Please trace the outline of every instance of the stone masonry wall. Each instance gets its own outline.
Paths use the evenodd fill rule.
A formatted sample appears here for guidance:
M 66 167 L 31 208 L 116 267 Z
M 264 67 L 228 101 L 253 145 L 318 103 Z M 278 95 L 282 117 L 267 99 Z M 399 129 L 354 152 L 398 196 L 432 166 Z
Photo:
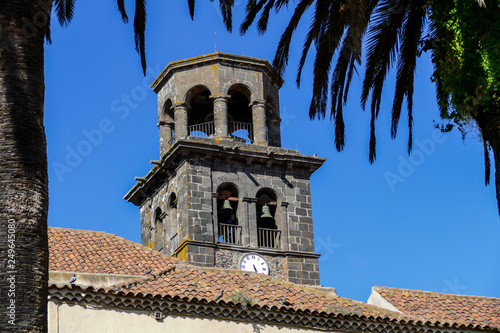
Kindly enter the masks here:
M 181 247 L 176 256 L 195 265 L 223 267 L 238 269 L 239 259 L 243 254 L 257 250 L 259 254 L 266 255 L 273 276 L 282 279 L 304 284 L 319 284 L 319 274 L 317 260 L 314 256 L 314 242 L 309 171 L 305 169 L 258 163 L 249 163 L 245 159 L 212 158 L 208 155 L 188 153 L 184 155 L 177 168 L 168 181 L 141 206 L 142 244 L 172 255 L 179 245 Z M 238 190 L 238 208 L 236 213 L 242 232 L 242 243 L 237 245 L 238 250 L 218 249 L 217 205 L 218 187 L 228 183 L 233 184 Z M 258 190 L 271 189 L 276 193 L 277 203 L 275 218 L 277 227 L 281 234 L 281 239 L 278 249 L 259 249 L 258 238 L 256 197 Z M 158 207 L 166 214 L 162 220 L 163 226 L 155 225 L 155 213 Z M 169 205 L 169 198 L 173 192 L 177 197 L 177 209 L 172 209 Z M 163 237 L 156 237 L 159 232 L 163 232 Z
M 311 258 L 289 257 L 287 260 L 287 269 L 289 277 L 288 281 L 300 284 L 315 285 L 319 285 L 319 266 L 317 258 Z

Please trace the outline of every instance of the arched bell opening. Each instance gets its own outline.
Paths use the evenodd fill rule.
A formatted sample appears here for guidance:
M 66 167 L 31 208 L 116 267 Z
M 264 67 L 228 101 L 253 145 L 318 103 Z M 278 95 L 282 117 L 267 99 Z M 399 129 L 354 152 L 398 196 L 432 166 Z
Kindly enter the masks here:
M 153 248 L 158 250 L 160 252 L 164 250 L 164 226 L 163 219 L 164 215 L 161 209 L 161 208 L 158 207 L 155 211 L 154 218 L 154 241 Z
M 217 203 L 218 229 L 218 242 L 220 243 L 241 244 L 241 226 L 238 225 L 238 190 L 234 184 L 227 183 L 219 186 L 218 190 Z
M 187 94 L 186 99 L 190 107 L 188 114 L 188 130 L 187 132 L 188 136 L 203 137 L 212 137 L 215 135 L 214 116 L 214 109 L 212 101 L 210 98 L 211 94 L 207 87 L 203 86 L 196 86 L 189 90 Z
M 281 244 L 281 233 L 278 229 L 276 221 L 277 203 L 277 195 L 272 189 L 262 189 L 257 192 L 256 199 L 257 197 L 256 208 L 257 223 L 258 245 L 259 247 L 274 248 L 280 248 Z
M 167 203 L 167 219 L 168 221 L 166 225 L 166 239 L 168 242 L 167 248 L 169 248 L 168 254 L 173 254 L 179 246 L 178 223 L 178 211 L 177 209 L 178 199 L 175 193 L 173 191 L 169 196 Z
M 230 137 L 238 141 L 249 143 L 253 142 L 252 110 L 250 104 L 251 92 L 245 85 L 241 84 L 232 85 L 228 92 L 229 97 L 228 104 L 228 133 Z
M 167 99 L 159 115 L 159 120 L 158 124 L 160 133 L 160 148 L 162 155 L 166 153 L 170 147 L 174 142 L 175 118 L 173 104 L 171 99 Z
M 172 100 L 168 98 L 163 107 L 162 113 L 160 119 L 161 122 L 164 122 L 173 126 L 174 126 L 175 122 L 174 110 Z
M 173 192 L 172 192 L 169 197 L 168 204 L 169 210 L 172 211 L 176 211 L 177 209 L 177 197 L 175 193 Z

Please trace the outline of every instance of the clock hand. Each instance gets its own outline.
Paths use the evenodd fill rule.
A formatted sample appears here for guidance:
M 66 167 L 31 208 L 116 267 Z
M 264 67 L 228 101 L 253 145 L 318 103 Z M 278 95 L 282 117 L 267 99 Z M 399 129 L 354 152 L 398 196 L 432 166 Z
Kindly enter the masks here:
M 256 266 L 254 264 L 253 267 L 256 273 L 257 271 L 258 273 Z

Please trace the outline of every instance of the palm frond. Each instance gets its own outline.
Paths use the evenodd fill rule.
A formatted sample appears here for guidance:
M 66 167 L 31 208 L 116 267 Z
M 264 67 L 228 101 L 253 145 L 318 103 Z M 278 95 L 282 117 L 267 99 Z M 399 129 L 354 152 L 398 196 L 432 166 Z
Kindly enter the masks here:
M 278 12 L 282 9 L 284 8 L 282 7 L 288 7 L 289 0 L 277 0 L 275 7 L 275 11 Z
M 365 16 L 368 4 L 365 0 L 351 1 L 350 4 L 342 7 L 344 9 L 338 19 L 345 22 L 347 31 L 344 37 L 332 77 L 331 88 L 331 118 L 335 120 L 335 145 L 337 150 L 343 150 L 345 143 L 345 125 L 343 122 L 343 106 L 346 102 L 350 84 L 356 63 L 361 64 L 361 41 L 369 21 L 369 15 Z
M 289 48 L 291 43 L 292 36 L 298 25 L 302 16 L 306 10 L 310 7 L 314 0 L 301 0 L 298 4 L 290 21 L 287 27 L 282 35 L 278 44 L 277 50 L 273 62 L 273 66 L 280 76 L 284 71 L 288 63 L 289 52 Z
M 70 23 L 72 19 L 74 14 L 74 10 L 75 0 L 55 0 L 54 2 L 56 14 L 59 22 L 62 26 L 66 26 Z
M 490 172 L 491 166 L 489 154 L 489 145 L 487 141 L 483 138 L 483 148 L 484 152 L 485 168 L 485 185 L 488 186 L 490 182 Z
M 371 111 L 370 130 L 369 151 L 369 161 L 371 164 L 375 162 L 376 156 L 376 142 L 375 125 L 375 121 L 377 117 L 377 115 L 374 108 L 372 108 Z
M 402 0 L 396 4 L 392 1 L 380 1 L 373 14 L 371 22 L 372 26 L 367 33 L 367 51 L 365 71 L 361 96 L 361 104 L 364 109 L 371 92 L 372 100 L 371 107 L 376 109 L 375 111 L 377 115 L 379 111 L 382 89 L 386 76 L 393 62 L 396 58 L 398 47 L 398 34 L 405 17 L 406 8 L 408 1 Z
M 353 11 L 353 18 L 348 30 L 345 42 L 349 46 L 351 60 L 346 85 L 344 97 L 344 105 L 347 101 L 348 92 L 353 73 L 356 71 L 355 63 L 361 65 L 362 57 L 361 53 L 362 49 L 361 47 L 363 38 L 370 23 L 370 18 L 374 9 L 377 6 L 378 0 L 360 0 Z
M 300 81 L 302 70 L 306 60 L 309 49 L 311 45 L 315 40 L 320 33 L 321 25 L 321 20 L 318 19 L 317 15 L 314 15 L 307 35 L 303 45 L 301 59 L 300 58 L 297 71 L 296 82 L 297 86 L 300 87 Z M 310 1 L 307 7 L 311 5 L 313 1 Z M 281 73 L 285 68 L 279 68 Z M 300 20 L 300 16 L 296 19 Z M 316 8 L 319 6 L 316 4 Z M 308 8 L 304 8 L 304 10 Z M 301 17 L 303 13 L 302 11 Z M 326 14 L 326 12 L 323 13 Z M 276 56 L 275 59 L 276 61 Z
M 118 11 L 120 12 L 122 19 L 124 23 L 128 23 L 128 19 L 129 20 L 126 12 L 124 0 L 117 0 Z
M 194 20 L 195 4 L 195 0 L 188 0 L 189 12 L 192 20 L 193 18 Z
M 361 104 L 364 109 L 370 92 L 372 98 L 370 110 L 371 115 L 370 124 L 369 163 L 373 163 L 376 158 L 376 144 L 375 121 L 378 117 L 380 110 L 382 92 L 385 79 L 388 72 L 396 58 L 398 47 L 398 38 L 400 27 L 404 20 L 407 1 L 402 0 L 396 3 L 392 0 L 387 1 L 375 1 L 370 3 L 371 27 L 368 32 L 366 66 L 361 96 Z
M 325 117 L 326 109 L 326 105 L 328 98 L 329 73 L 332 59 L 343 33 L 343 27 L 339 27 L 339 22 L 338 17 L 341 6 L 339 1 L 332 2 L 325 0 L 316 2 L 316 8 L 314 16 L 314 23 L 318 28 L 312 27 L 318 32 L 314 38 L 316 50 L 316 55 L 313 70 L 313 87 L 312 100 L 310 105 L 309 114 L 311 119 L 317 118 L 321 119 Z
M 141 60 L 141 64 L 145 76 L 147 64 L 146 66 L 145 47 L 145 41 L 146 19 L 146 0 L 136 0 L 135 4 L 136 4 L 134 20 L 135 47 L 137 52 L 139 53 Z
M 393 102 L 391 132 L 392 139 L 396 137 L 398 124 L 400 118 L 403 99 L 406 97 L 407 102 L 409 135 L 408 146 L 408 153 L 410 153 L 412 148 L 412 135 L 413 115 L 412 117 L 414 75 L 416 68 L 416 60 L 418 52 L 418 43 L 422 34 L 427 12 L 426 0 L 412 1 L 408 8 L 405 21 L 401 33 L 401 46 L 399 54 L 398 69 L 396 84 Z
M 255 0 L 250 0 L 247 2 L 246 9 L 246 14 L 247 12 L 245 19 L 241 25 L 240 28 L 240 35 L 244 35 L 253 22 L 256 16 L 263 7 L 268 0 L 261 0 L 258 2 Z
M 232 33 L 232 8 L 234 4 L 234 0 L 219 0 L 219 6 L 223 17 L 223 21 L 227 30 Z M 213 2 L 215 0 L 209 0 Z
M 437 103 L 440 111 L 440 116 L 444 119 L 449 118 L 450 104 L 450 100 L 451 96 L 450 92 L 444 89 L 444 85 L 437 63 L 444 63 L 447 56 L 446 53 L 449 52 L 448 47 L 447 47 L 450 43 L 447 34 L 442 34 L 438 37 L 441 39 L 441 43 L 435 43 L 438 33 L 438 27 L 437 22 L 433 19 L 431 14 L 431 18 L 429 26 L 429 39 L 432 44 L 432 52 L 431 56 L 434 69 L 432 79 L 435 83 Z M 443 45 L 447 45 L 446 46 L 443 50 Z M 436 11 L 431 10 L 434 14 Z
M 273 7 L 275 4 L 275 0 L 270 0 L 265 7 L 261 15 L 257 24 L 258 34 L 263 34 L 267 29 L 268 20 L 269 20 L 270 11 Z

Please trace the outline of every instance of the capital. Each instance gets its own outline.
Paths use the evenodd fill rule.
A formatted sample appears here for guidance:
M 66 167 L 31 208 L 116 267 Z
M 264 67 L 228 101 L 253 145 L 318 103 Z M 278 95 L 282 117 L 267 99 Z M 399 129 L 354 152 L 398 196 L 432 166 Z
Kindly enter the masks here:
M 175 109 L 183 109 L 187 110 L 191 109 L 191 107 L 188 102 L 176 102 L 174 106 Z
M 171 122 L 161 121 L 160 120 L 157 124 L 158 127 L 165 126 L 172 127 L 174 124 Z
M 265 107 L 265 102 L 266 101 L 257 99 L 253 101 L 249 104 L 249 107 Z
M 215 101 L 220 100 L 228 101 L 227 100 L 231 97 L 230 95 L 220 94 L 215 94 L 217 95 L 213 95 L 209 96 L 209 98 Z

